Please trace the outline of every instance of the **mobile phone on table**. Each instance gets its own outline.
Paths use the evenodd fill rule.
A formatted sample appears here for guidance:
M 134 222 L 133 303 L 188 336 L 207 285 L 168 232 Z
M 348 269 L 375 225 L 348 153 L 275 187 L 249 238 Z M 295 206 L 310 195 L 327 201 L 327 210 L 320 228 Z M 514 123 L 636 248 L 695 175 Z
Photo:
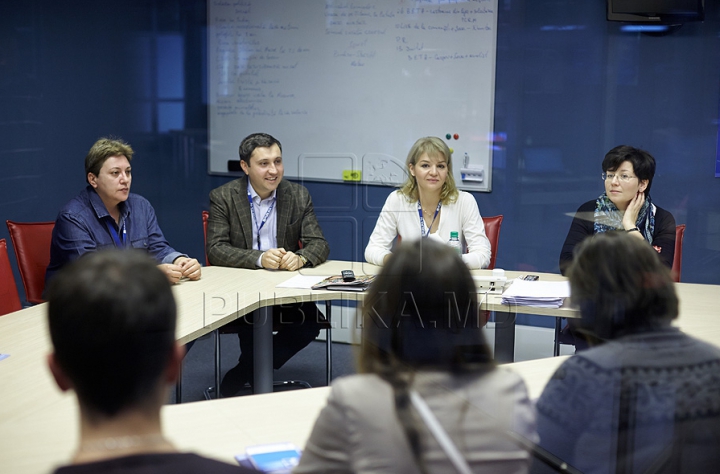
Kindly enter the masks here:
M 252 446 L 246 448 L 247 457 L 250 461 L 254 468 L 266 473 L 290 473 L 294 467 L 298 464 L 301 453 L 298 447 L 292 443 L 277 443 Z
M 535 281 L 539 279 L 539 277 L 540 276 L 536 275 L 526 274 L 528 275 L 523 275 L 520 277 L 522 280 L 529 281 Z

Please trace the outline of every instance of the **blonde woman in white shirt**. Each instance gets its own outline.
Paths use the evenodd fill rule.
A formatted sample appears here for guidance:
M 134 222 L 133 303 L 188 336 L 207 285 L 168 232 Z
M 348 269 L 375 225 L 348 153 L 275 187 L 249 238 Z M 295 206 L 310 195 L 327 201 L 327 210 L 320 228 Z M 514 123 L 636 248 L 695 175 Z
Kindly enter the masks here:
M 470 269 L 487 268 L 491 258 L 491 248 L 477 204 L 472 195 L 457 189 L 452 172 L 451 152 L 444 141 L 436 137 L 425 137 L 416 141 L 409 152 L 406 162 L 409 174 L 403 186 L 389 195 L 384 205 L 365 251 L 365 259 L 372 264 L 383 265 L 390 256 L 394 240 L 399 236 L 404 240 L 413 241 L 423 238 L 429 238 L 445 243 L 450 240 L 452 232 L 457 232 L 463 248 L 462 259 Z

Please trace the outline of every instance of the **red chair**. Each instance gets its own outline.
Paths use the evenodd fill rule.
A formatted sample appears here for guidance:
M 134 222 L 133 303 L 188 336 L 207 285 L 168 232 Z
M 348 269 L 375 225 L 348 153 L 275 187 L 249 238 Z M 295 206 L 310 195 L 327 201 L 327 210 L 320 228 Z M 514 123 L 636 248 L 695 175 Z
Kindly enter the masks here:
M 683 241 L 686 224 L 676 225 L 676 239 L 675 246 L 673 263 L 672 268 L 672 276 L 674 282 L 680 282 L 681 273 Z
M 23 309 L 22 308 L 16 284 L 12 270 L 7 250 L 7 244 L 6 239 L 0 239 L 0 315 L 2 315 Z
M 217 389 L 216 394 L 216 398 L 220 398 L 219 387 L 220 387 L 221 361 L 220 334 L 235 334 L 238 332 L 231 327 L 224 326 L 214 331 L 215 337 L 215 381 Z M 326 356 L 327 368 L 326 373 L 327 385 L 330 385 L 332 378 L 332 337 L 330 320 L 331 314 L 331 302 L 326 300 L 326 315 L 328 322 L 323 327 L 326 331 Z M 209 215 L 209 211 L 203 210 L 202 213 L 203 233 L 204 237 L 206 266 L 211 266 L 207 254 L 207 230 Z M 306 382 L 298 380 L 275 382 L 274 386 L 289 386 L 296 385 L 308 388 L 312 387 Z M 211 398 L 210 394 L 212 387 L 205 391 L 205 395 L 207 399 Z M 302 243 L 300 242 L 300 248 L 302 248 Z
M 486 235 L 490 243 L 492 253 L 489 265 L 486 269 L 494 269 L 495 267 L 498 248 L 499 234 L 504 215 L 497 215 L 499 216 L 483 217 Z
M 6 223 L 10 233 L 22 281 L 25 289 L 26 299 L 29 303 L 37 304 L 43 302 L 42 295 L 45 285 L 45 273 L 50 260 L 50 249 L 54 222 L 33 222 L 27 223 L 15 222 L 8 220 Z

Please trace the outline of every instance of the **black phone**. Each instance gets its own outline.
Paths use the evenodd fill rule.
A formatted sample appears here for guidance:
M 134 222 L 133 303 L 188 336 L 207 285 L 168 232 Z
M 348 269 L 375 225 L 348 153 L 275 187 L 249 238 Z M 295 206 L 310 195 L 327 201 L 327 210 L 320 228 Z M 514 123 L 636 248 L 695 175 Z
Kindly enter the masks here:
M 539 277 L 540 276 L 536 275 L 526 274 L 528 275 L 523 275 L 520 277 L 522 280 L 529 281 L 535 281 L 539 279 Z
M 351 270 L 344 270 L 340 272 L 344 282 L 351 282 L 355 280 L 355 276 L 353 271 Z

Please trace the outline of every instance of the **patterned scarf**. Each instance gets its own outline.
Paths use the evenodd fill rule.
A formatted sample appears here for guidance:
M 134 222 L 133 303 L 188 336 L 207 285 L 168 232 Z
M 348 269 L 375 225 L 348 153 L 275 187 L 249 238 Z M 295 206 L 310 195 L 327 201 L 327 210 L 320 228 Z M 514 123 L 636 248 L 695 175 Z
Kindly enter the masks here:
M 623 230 L 622 221 L 622 214 L 604 192 L 596 201 L 596 207 L 594 213 L 594 231 L 596 234 L 614 230 Z M 647 195 L 644 203 L 638 215 L 636 225 L 646 240 L 652 245 L 655 225 L 656 206 L 653 204 L 649 195 Z

